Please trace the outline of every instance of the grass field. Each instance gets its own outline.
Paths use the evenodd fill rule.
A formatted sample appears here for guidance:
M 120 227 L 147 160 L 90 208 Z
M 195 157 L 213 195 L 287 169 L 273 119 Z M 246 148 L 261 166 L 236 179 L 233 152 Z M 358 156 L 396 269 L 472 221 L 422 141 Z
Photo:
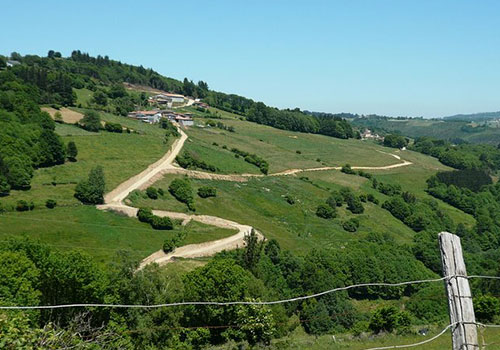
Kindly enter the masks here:
M 397 345 L 403 345 L 417 343 L 430 338 L 438 334 L 445 326 L 444 324 L 441 328 L 432 328 L 432 330 L 427 336 L 417 335 L 385 335 L 355 338 L 349 335 L 336 334 L 335 339 L 330 335 L 325 335 L 317 337 L 305 334 L 305 332 L 299 330 L 290 336 L 272 342 L 271 349 L 293 349 L 316 350 L 345 350 L 349 349 L 356 350 L 362 350 L 377 347 L 387 347 Z M 445 350 L 452 349 L 451 340 L 451 333 L 449 331 L 430 343 L 410 348 L 420 350 Z M 484 338 L 485 349 L 500 349 L 500 330 L 496 329 L 486 329 L 481 333 Z M 223 346 L 211 348 L 221 350 L 231 348 L 228 346 Z M 482 344 L 482 340 L 480 335 L 480 344 Z
M 398 163 L 397 159 L 383 152 L 393 152 L 394 149 L 387 148 L 371 142 L 352 139 L 343 140 L 321 135 L 310 134 L 287 131 L 240 120 L 233 118 L 220 120 L 228 126 L 233 126 L 237 132 L 230 132 L 216 128 L 204 127 L 206 128 L 192 127 L 187 130 L 190 141 L 185 144 L 185 149 L 197 154 L 207 162 L 219 168 L 223 173 L 246 172 L 259 173 L 259 168 L 246 163 L 242 158 L 236 159 L 229 149 L 234 148 L 256 154 L 269 162 L 269 169 L 271 173 L 294 168 L 308 168 L 326 166 L 340 166 L 347 163 L 358 166 L 382 166 Z M 197 122 L 201 123 L 206 120 L 197 118 Z M 227 145 L 227 150 L 222 148 Z M 214 141 L 218 146 L 214 145 Z
M 2 198 L 1 202 L 6 206 L 12 208 L 19 199 L 34 201 L 36 207 L 42 207 L 47 199 L 55 199 L 59 205 L 71 205 L 79 203 L 73 196 L 75 185 L 87 176 L 91 168 L 97 165 L 103 166 L 105 174 L 107 190 L 111 190 L 126 179 L 138 173 L 157 160 L 167 151 L 174 139 L 170 139 L 168 143 L 164 143 L 164 131 L 157 126 L 151 125 L 121 117 L 103 114 L 103 119 L 109 121 L 121 121 L 125 125 L 136 129 L 141 133 L 120 134 L 103 131 L 99 133 L 89 133 L 75 126 L 66 124 L 58 125 L 58 132 L 62 131 L 63 137 L 64 143 L 74 141 L 78 149 L 77 162 L 66 162 L 65 164 L 36 170 L 31 183 L 32 187 L 29 191 L 11 191 L 11 195 Z
M 217 190 L 217 197 L 204 199 L 196 197 L 195 202 L 197 213 L 217 216 L 253 226 L 264 234 L 268 239 L 273 238 L 277 239 L 283 248 L 298 251 L 305 251 L 315 247 L 335 247 L 346 246 L 350 242 L 364 237 L 370 232 L 390 233 L 398 242 L 410 242 L 413 236 L 413 231 L 391 216 L 388 212 L 373 204 L 365 203 L 365 213 L 356 216 L 360 219 L 360 230 L 356 233 L 348 233 L 341 227 L 341 221 L 354 216 L 343 207 L 338 210 L 338 218 L 331 220 L 319 219 L 315 214 L 316 206 L 324 202 L 329 195 L 328 188 L 302 180 L 297 177 L 267 177 L 253 179 L 245 183 L 238 183 L 223 181 L 197 180 L 191 180 L 194 190 L 203 185 L 215 186 Z M 166 191 L 164 198 L 152 200 L 139 196 L 131 196 L 133 206 L 145 206 L 160 209 L 187 212 L 187 207 L 181 204 Z M 158 182 L 155 186 L 167 189 L 170 182 L 175 176 L 170 175 Z M 284 195 L 290 195 L 297 201 L 294 205 L 287 204 Z M 331 183 L 329 189 L 339 188 L 339 186 Z
M 80 89 L 73 89 L 73 90 L 76 94 L 77 98 L 76 105 L 80 104 L 85 107 L 86 106 L 90 103 L 91 99 L 92 99 L 93 93 L 91 90 L 84 88 Z
M 235 234 L 235 230 L 224 229 L 195 222 L 191 222 L 185 226 L 177 225 L 170 231 L 153 230 L 149 224 L 141 223 L 136 219 L 98 210 L 92 206 L 77 205 L 69 207 L 59 207 L 51 210 L 47 209 L 42 209 L 21 213 L 16 212 L 0 214 L 0 239 L 4 240 L 10 237 L 19 237 L 24 236 L 47 244 L 57 249 L 66 250 L 80 250 L 88 253 L 101 262 L 110 262 L 119 250 L 127 250 L 135 259 L 140 259 L 162 248 L 164 239 L 182 231 L 186 233 L 186 237 L 181 245 L 203 242 L 222 238 Z

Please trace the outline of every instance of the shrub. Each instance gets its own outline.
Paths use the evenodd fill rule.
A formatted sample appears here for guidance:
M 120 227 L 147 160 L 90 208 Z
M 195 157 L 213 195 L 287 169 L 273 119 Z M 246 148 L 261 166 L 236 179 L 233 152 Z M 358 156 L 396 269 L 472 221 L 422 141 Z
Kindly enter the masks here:
M 215 172 L 218 170 L 215 166 L 207 164 L 205 161 L 200 160 L 197 156 L 190 152 L 185 151 L 182 155 L 178 155 L 176 158 L 176 162 L 183 168 L 187 169 L 194 168 L 199 168 L 205 170 L 212 171 L 210 172 Z
M 199 188 L 197 193 L 201 198 L 216 197 L 216 188 L 208 186 L 203 186 Z
M 349 164 L 347 164 L 343 166 L 342 165 L 341 172 L 352 175 L 356 174 L 356 173 L 351 167 Z
M 297 155 L 298 154 L 299 154 L 303 153 L 299 150 L 296 150 Z
M 344 229 L 345 230 L 349 232 L 355 232 L 358 230 L 359 226 L 359 220 L 356 218 L 351 218 L 350 220 L 344 221 L 342 225 Z
M 344 199 L 342 195 L 337 191 L 333 191 L 330 196 L 325 202 L 333 208 L 337 207 L 341 207 L 344 201 Z
M 52 209 L 56 207 L 57 203 L 56 201 L 52 199 L 48 199 L 45 204 L 46 207 L 50 209 Z
M 361 201 L 360 201 L 359 197 L 353 194 L 351 194 L 347 197 L 346 201 L 347 205 L 347 209 L 351 211 L 354 214 L 360 214 L 364 212 L 364 208 Z
M 401 332 L 407 331 L 410 325 L 410 317 L 408 313 L 404 311 L 400 311 L 391 305 L 387 307 L 382 307 L 375 311 L 370 320 L 369 328 L 374 332 L 378 333 L 382 331 L 391 332 L 394 330 L 403 331 Z
M 291 205 L 295 204 L 295 200 L 291 195 L 287 194 L 288 195 L 284 195 L 286 196 L 284 197 L 287 203 Z
M 365 194 L 360 194 L 359 197 L 360 201 L 363 202 L 367 202 L 367 195 Z
M 158 192 L 156 188 L 152 187 L 148 187 L 146 190 L 146 194 L 149 198 L 154 200 L 158 199 Z
M 500 301 L 496 297 L 490 296 L 484 295 L 486 296 L 481 296 L 474 298 L 474 308 L 475 314 L 478 320 L 482 322 L 493 322 L 494 317 L 500 313 Z
M 178 237 L 176 236 L 172 236 L 174 237 L 169 237 L 164 241 L 162 249 L 166 253 L 172 252 L 177 246 L 178 242 Z
M 164 196 L 164 190 L 162 188 L 158 188 L 158 190 L 157 191 L 159 196 Z
M 363 170 L 359 170 L 358 173 L 358 175 L 364 177 L 368 179 L 371 179 L 373 177 L 372 174 L 364 172 Z
M 379 200 L 372 194 L 368 194 L 367 197 L 367 199 L 368 201 L 378 205 L 379 204 Z
M 153 216 L 151 221 L 151 225 L 153 229 L 160 230 L 172 230 L 173 228 L 173 224 L 170 218 L 168 217 L 161 217 L 154 215 Z
M 151 209 L 147 208 L 140 208 L 137 213 L 138 220 L 142 222 L 149 223 L 151 223 L 153 216 L 154 216 Z
M 34 209 L 34 204 L 32 201 L 28 203 L 27 201 L 23 200 L 19 200 L 16 205 L 16 210 L 21 212 L 24 211 L 30 211 Z
M 188 208 L 193 208 L 194 210 L 194 205 L 193 201 L 194 201 L 192 190 L 189 180 L 185 179 L 174 179 L 169 186 L 169 192 L 179 201 L 188 205 Z
M 121 124 L 117 123 L 106 122 L 105 125 L 105 130 L 109 132 L 121 133 L 123 132 L 123 128 Z
M 336 215 L 335 209 L 330 206 L 326 204 L 321 204 L 317 207 L 316 214 L 317 216 L 326 219 L 330 219 L 335 217 Z

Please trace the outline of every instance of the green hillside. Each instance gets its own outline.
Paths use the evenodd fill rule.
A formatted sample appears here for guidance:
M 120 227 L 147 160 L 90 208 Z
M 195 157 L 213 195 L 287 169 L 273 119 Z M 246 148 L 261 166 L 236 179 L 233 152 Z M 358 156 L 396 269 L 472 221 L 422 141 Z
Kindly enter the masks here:
M 500 185 L 492 180 L 500 167 L 500 151 L 495 147 L 479 145 L 455 145 L 440 139 L 418 139 L 406 151 L 358 138 L 363 125 L 358 119 L 351 123 L 339 116 L 313 115 L 297 110 L 280 110 L 240 96 L 211 91 L 206 82 L 176 81 L 149 69 L 75 51 L 67 59 L 59 55 L 19 57 L 20 64 L 0 70 L 0 261 L 0 305 L 49 305 L 78 303 L 159 304 L 193 301 L 281 300 L 361 283 L 385 283 L 438 278 L 442 272 L 436 235 L 442 231 L 454 232 L 462 237 L 468 270 L 475 274 L 496 274 L 500 268 Z M 25 348 L 40 348 L 39 339 L 50 339 L 52 348 L 74 347 L 96 339 L 124 349 L 293 348 L 335 348 L 330 335 L 338 335 L 343 347 L 355 348 L 416 341 L 418 329 L 427 328 L 435 335 L 449 320 L 441 281 L 431 285 L 367 286 L 345 290 L 298 302 L 263 306 L 233 305 L 225 307 L 200 305 L 154 309 L 74 308 L 20 312 L 16 316 L 0 310 L 0 343 L 20 341 Z M 151 125 L 125 117 L 130 110 L 148 108 L 147 95 L 159 89 L 198 98 L 210 104 L 210 108 L 181 107 L 175 111 L 194 114 L 194 126 L 178 128 L 168 120 Z M 480 322 L 493 322 L 500 317 L 500 307 L 489 309 L 483 305 L 500 305 L 497 284 L 473 280 L 472 287 Z M 439 125 L 468 126 L 460 122 L 379 120 L 400 126 L 366 125 L 372 128 L 409 135 L 410 130 L 435 130 L 433 136 L 447 139 L 459 136 Z M 103 196 L 146 169 L 146 176 L 116 190 L 129 196 L 123 201 Z M 81 116 L 69 123 L 41 110 L 40 106 Z M 145 258 L 167 263 L 161 267 L 153 263 L 139 269 L 140 262 Z M 173 156 L 160 165 L 151 165 L 168 153 Z M 432 347 L 448 345 L 449 339 L 440 338 Z M 78 332 L 78 321 L 90 327 Z M 140 208 L 136 218 L 133 209 Z
M 360 128 L 365 127 L 383 133 L 397 133 L 414 138 L 425 136 L 441 139 L 450 140 L 454 142 L 464 141 L 472 143 L 497 145 L 500 141 L 500 131 L 497 124 L 493 124 L 485 121 L 472 121 L 464 119 L 457 119 L 453 118 L 447 119 L 426 119 L 416 118 L 412 119 L 379 117 L 374 116 L 372 117 L 359 117 L 352 120 L 352 124 Z

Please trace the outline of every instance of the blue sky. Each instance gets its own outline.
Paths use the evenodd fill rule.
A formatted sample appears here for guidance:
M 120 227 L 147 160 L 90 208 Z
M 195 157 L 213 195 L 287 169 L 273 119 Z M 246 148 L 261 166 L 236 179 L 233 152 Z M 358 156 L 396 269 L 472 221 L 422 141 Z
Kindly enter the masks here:
M 500 1 L 388 0 L 354 1 L 287 1 L 277 0 L 257 1 L 102 1 L 28 1 L 16 0 L 3 5 L 1 14 L 0 53 L 7 54 L 13 51 L 43 55 L 51 48 L 67 56 L 76 48 L 94 55 L 100 54 L 129 63 L 150 67 L 167 76 L 207 81 L 214 90 L 240 94 L 282 108 L 288 107 L 330 112 L 376 113 L 395 116 L 400 115 L 432 117 L 461 113 L 500 110 Z

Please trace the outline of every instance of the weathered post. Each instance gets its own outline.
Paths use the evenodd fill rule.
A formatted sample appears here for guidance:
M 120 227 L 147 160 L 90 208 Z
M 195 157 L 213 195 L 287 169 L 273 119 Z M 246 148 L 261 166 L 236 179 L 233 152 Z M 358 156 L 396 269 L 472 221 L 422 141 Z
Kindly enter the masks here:
M 439 239 L 443 270 L 443 275 L 450 277 L 445 280 L 445 285 L 448 299 L 452 337 L 453 350 L 475 350 L 479 349 L 477 338 L 477 331 L 473 306 L 472 297 L 468 280 L 466 277 L 466 269 L 463 256 L 460 238 L 457 236 L 447 232 L 440 232 Z

